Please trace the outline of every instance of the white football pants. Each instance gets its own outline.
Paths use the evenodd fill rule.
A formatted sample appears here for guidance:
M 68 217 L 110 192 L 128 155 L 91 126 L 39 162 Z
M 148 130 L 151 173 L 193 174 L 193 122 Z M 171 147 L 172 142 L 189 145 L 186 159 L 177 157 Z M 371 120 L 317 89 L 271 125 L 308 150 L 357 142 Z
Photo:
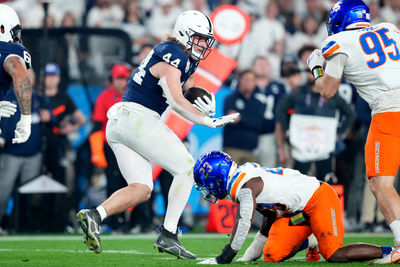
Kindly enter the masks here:
M 174 177 L 169 193 L 168 200 L 168 205 L 165 218 L 164 227 L 171 232 L 175 232 L 177 224 L 189 197 L 193 184 L 193 173 L 194 159 L 181 141 L 164 123 L 160 118 L 159 114 L 139 104 L 130 102 L 121 102 L 112 106 L 107 114 L 109 120 L 106 129 L 106 138 L 116 157 L 120 171 L 128 184 L 135 183 L 139 183 L 147 185 L 151 190 L 153 189 L 152 168 L 151 163 L 155 163 L 171 173 Z

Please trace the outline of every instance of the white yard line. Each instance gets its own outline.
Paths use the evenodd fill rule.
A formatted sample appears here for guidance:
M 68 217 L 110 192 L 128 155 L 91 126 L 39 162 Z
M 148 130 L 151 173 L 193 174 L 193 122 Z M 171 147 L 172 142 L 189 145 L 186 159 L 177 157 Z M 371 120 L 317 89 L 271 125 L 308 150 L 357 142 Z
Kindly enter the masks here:
M 93 252 L 89 250 L 78 250 L 64 249 L 66 250 L 60 249 L 27 249 L 15 248 L 17 249 L 3 248 L 5 249 L 0 249 L 0 256 L 2 252 L 37 252 L 41 253 L 44 252 L 49 253 L 53 252 L 72 253 L 76 254 L 77 253 L 85 253 L 93 254 Z M 143 252 L 135 250 L 122 250 L 118 251 L 114 250 L 103 250 L 102 253 L 115 254 L 121 254 L 142 255 L 153 255 L 156 253 L 147 252 Z M 168 257 L 156 258 L 158 260 L 176 260 L 176 258 L 171 256 L 172 257 Z M 207 255 L 209 259 L 211 257 L 215 257 L 215 255 Z M 205 258 L 199 258 L 197 260 L 207 259 Z M 153 257 L 152 260 L 154 259 Z
M 83 239 L 81 235 L 30 235 L 8 235 L 4 236 L 0 236 L 0 242 L 19 241 L 51 241 L 56 240 L 60 241 L 67 240 L 78 240 Z M 140 239 L 147 240 L 147 239 L 151 240 L 156 239 L 157 235 L 155 234 L 118 234 L 108 235 L 106 234 L 101 236 L 102 240 L 135 240 Z M 228 234 L 215 234 L 201 233 L 199 234 L 183 234 L 181 238 L 184 239 L 205 239 L 224 238 L 228 238 Z M 255 235 L 250 233 L 249 237 L 253 237 Z
M 58 240 L 56 241 L 79 240 L 83 239 L 81 235 L 38 235 L 35 234 L 31 235 L 12 235 L 0 236 L 0 242 L 19 241 L 51 241 Z M 100 237 L 104 240 L 135 240 L 139 239 L 146 240 L 155 240 L 157 236 L 156 234 L 114 234 L 110 235 L 108 234 L 104 234 Z M 201 233 L 197 234 L 183 234 L 181 238 L 184 239 L 212 239 L 219 238 L 224 239 L 229 238 L 227 234 Z M 349 233 L 344 235 L 347 237 L 390 237 L 393 235 L 390 233 Z M 248 238 L 253 238 L 255 234 L 250 232 Z

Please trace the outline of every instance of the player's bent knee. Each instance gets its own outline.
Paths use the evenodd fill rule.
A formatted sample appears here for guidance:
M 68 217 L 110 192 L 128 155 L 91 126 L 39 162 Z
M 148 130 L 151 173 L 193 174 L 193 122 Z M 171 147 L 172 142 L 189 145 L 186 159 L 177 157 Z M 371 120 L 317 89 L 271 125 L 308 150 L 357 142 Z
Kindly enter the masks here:
M 266 262 L 279 262 L 286 258 L 287 254 L 288 256 L 290 252 L 286 252 L 279 247 L 277 246 L 267 246 L 263 248 L 264 260 Z
M 376 177 L 371 177 L 370 179 L 369 186 L 371 191 L 374 195 L 377 193 L 394 188 L 393 182 L 394 178 L 385 176 L 386 177 L 378 176 Z
M 150 199 L 152 190 L 150 189 L 148 185 L 143 184 L 139 183 L 132 183 L 128 185 L 128 187 L 129 189 L 140 198 L 141 202 L 148 201 L 146 200 Z

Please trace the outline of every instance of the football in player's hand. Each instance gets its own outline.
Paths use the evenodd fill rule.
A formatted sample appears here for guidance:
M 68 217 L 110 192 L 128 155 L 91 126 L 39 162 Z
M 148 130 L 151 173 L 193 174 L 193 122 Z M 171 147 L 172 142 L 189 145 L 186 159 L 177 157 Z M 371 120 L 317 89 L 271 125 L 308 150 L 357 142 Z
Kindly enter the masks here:
M 207 96 L 210 100 L 212 99 L 211 94 L 205 89 L 201 87 L 196 87 L 196 86 L 188 89 L 184 92 L 184 96 L 189 102 L 193 104 L 195 103 L 194 101 L 199 97 Z

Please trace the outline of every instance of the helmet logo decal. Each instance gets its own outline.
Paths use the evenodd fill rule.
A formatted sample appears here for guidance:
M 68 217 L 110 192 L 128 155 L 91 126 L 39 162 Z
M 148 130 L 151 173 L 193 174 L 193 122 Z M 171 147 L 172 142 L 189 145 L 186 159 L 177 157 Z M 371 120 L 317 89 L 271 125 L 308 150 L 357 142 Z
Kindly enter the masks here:
M 202 174 L 205 178 L 205 180 L 208 176 L 210 172 L 211 173 L 213 169 L 211 165 L 206 161 L 200 169 L 199 172 L 202 173 Z
M 342 2 L 339 2 L 335 3 L 335 4 L 332 8 L 332 9 L 331 13 L 336 12 L 340 9 Z

